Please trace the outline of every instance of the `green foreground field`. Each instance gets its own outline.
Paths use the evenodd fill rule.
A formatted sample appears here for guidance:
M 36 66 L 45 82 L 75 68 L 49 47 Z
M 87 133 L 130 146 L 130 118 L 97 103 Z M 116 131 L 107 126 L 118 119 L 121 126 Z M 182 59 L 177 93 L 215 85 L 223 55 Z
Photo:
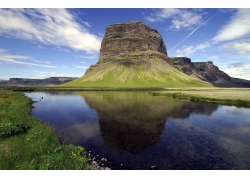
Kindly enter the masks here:
M 223 104 L 234 105 L 239 106 L 250 107 L 250 89 L 248 88 L 192 88 L 188 89 L 188 88 L 184 89 L 180 89 L 176 88 L 177 89 L 164 89 L 167 91 L 164 91 L 150 92 L 151 95 L 156 96 L 171 96 L 174 98 L 187 100 L 196 101 L 212 102 L 214 103 Z
M 69 169 L 86 169 L 86 165 L 87 161 L 86 152 L 83 147 L 71 145 L 61 145 L 58 138 L 54 133 L 53 129 L 50 125 L 42 123 L 42 121 L 29 115 L 32 105 L 32 100 L 26 97 L 23 93 L 6 90 L 0 88 L 0 164 L 0 170 L 31 170 L 35 169 L 39 170 L 56 169 L 64 170 Z

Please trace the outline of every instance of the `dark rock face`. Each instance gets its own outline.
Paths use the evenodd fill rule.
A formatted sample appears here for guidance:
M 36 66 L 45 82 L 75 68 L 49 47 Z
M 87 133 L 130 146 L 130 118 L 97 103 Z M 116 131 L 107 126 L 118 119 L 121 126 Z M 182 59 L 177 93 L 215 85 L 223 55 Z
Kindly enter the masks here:
M 176 58 L 171 58 L 172 62 L 171 64 L 179 70 L 183 72 L 188 75 L 199 78 L 202 80 L 209 82 L 216 86 L 229 87 L 250 87 L 250 81 L 230 77 L 229 75 L 222 71 L 216 66 L 214 65 L 212 61 L 202 62 L 191 62 L 191 59 L 184 57 L 174 57 Z
M 5 82 L 5 85 L 39 85 L 56 84 L 61 84 L 69 82 L 78 78 L 73 77 L 49 77 L 51 78 L 41 79 L 34 79 L 18 78 L 10 78 L 8 82 Z
M 105 33 L 105 36 L 102 42 L 100 52 L 99 62 L 104 62 L 112 60 L 116 60 L 120 58 L 125 58 L 134 53 L 139 52 L 146 51 L 150 50 L 159 52 L 163 54 L 162 56 L 167 55 L 166 48 L 161 35 L 158 32 L 158 31 L 146 25 L 141 22 L 127 22 L 129 23 L 113 24 L 108 26 Z M 135 56 L 139 54 L 134 54 Z

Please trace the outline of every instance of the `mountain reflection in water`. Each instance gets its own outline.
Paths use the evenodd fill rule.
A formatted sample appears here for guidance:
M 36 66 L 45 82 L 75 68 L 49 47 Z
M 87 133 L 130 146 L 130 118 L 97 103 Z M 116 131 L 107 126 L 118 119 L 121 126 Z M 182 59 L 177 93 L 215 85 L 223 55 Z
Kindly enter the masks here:
M 90 92 L 84 93 L 81 94 L 91 108 L 97 110 L 99 119 L 100 129 L 106 146 L 113 150 L 121 150 L 133 153 L 139 153 L 145 149 L 155 144 L 159 140 L 161 135 L 164 130 L 166 121 L 169 118 L 183 119 L 189 117 L 191 113 L 204 114 L 209 115 L 219 106 L 212 104 L 203 104 L 186 101 L 180 101 L 176 102 L 176 100 L 169 98 L 156 98 L 144 93 L 140 94 L 131 92 L 117 92 L 119 93 L 110 92 L 102 93 Z
M 201 103 L 186 101 L 182 101 L 163 96 L 152 96 L 147 92 L 115 92 L 111 91 L 103 92 L 84 91 L 80 92 L 40 92 L 24 93 L 29 97 L 38 102 L 33 104 L 32 114 L 43 121 L 51 123 L 60 136 L 62 141 L 82 146 L 87 150 L 99 157 L 108 159 L 110 169 L 151 169 L 152 166 L 155 169 L 250 169 L 250 109 L 231 106 L 216 105 L 211 103 Z

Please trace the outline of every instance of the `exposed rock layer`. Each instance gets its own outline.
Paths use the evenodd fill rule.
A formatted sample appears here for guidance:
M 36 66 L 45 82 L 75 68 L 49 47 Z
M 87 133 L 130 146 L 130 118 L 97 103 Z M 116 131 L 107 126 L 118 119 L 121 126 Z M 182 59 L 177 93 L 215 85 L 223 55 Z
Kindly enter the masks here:
M 219 69 L 218 67 L 214 65 L 212 61 L 202 62 L 191 62 L 191 59 L 184 57 L 178 57 L 174 58 L 171 58 L 172 63 L 170 64 L 172 65 L 181 71 L 190 76 L 196 77 L 201 79 L 202 80 L 209 82 L 215 85 L 215 86 L 232 87 L 250 87 L 250 81 L 231 77 L 227 74 Z
M 103 62 L 113 60 L 117 60 L 117 57 L 124 58 L 128 57 L 132 53 L 150 50 L 157 51 L 167 56 L 166 47 L 161 36 L 158 31 L 146 25 L 141 22 L 128 22 L 130 23 L 115 24 L 109 25 L 106 30 L 104 38 L 101 45 L 99 62 Z

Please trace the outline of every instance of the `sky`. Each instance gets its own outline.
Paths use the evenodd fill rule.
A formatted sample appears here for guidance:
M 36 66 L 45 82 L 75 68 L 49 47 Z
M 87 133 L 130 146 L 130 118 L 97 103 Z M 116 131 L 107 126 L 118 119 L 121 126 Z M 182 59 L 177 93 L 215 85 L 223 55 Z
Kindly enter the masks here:
M 183 7 L 178 8 L 178 3 L 174 8 L 165 6 L 167 8 L 150 8 L 146 3 L 146 7 L 113 8 L 101 8 L 96 4 L 92 4 L 87 8 L 83 5 L 78 8 L 59 8 L 51 7 L 47 9 L 38 7 L 33 9 L 29 8 L 29 5 L 24 3 L 21 7 L 15 8 L 8 5 L 0 7 L 0 79 L 19 78 L 36 78 L 61 77 L 81 77 L 90 66 L 98 61 L 100 48 L 102 40 L 105 34 L 105 29 L 111 24 L 133 21 L 140 21 L 155 29 L 160 33 L 167 48 L 168 57 L 188 57 L 194 62 L 199 62 L 212 61 L 221 70 L 225 72 L 230 76 L 250 80 L 250 8 L 205 8 L 199 7 L 195 8 Z

